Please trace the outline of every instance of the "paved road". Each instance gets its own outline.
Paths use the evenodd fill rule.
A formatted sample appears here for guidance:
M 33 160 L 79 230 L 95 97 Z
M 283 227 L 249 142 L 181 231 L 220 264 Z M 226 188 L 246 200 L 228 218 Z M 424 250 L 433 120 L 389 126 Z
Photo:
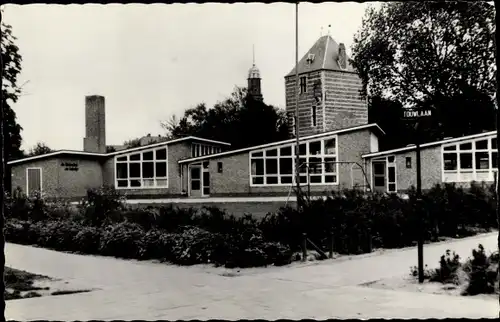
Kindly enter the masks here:
M 8 301 L 6 311 L 6 319 L 24 320 L 47 319 L 54 320 L 171 319 L 273 319 L 288 318 L 292 319 L 361 318 L 432 318 L 463 317 L 471 318 L 498 317 L 498 301 L 485 299 L 364 288 L 358 284 L 394 276 L 409 274 L 409 267 L 416 264 L 416 248 L 393 250 L 341 259 L 281 267 L 263 268 L 233 271 L 234 277 L 221 276 L 230 270 L 203 265 L 190 267 L 181 267 L 150 262 L 127 261 L 107 257 L 75 255 L 8 243 L 5 250 L 7 265 L 12 267 L 67 280 L 71 283 L 100 289 L 89 293 Z M 496 250 L 497 232 L 461 240 L 425 246 L 425 262 L 434 267 L 446 249 L 456 250 L 463 257 L 470 257 L 471 249 L 481 242 L 487 249 Z

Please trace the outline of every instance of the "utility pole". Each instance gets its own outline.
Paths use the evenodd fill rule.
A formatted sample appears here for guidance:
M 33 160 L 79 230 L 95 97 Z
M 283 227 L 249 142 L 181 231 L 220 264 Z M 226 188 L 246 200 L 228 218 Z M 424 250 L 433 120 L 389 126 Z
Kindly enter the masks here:
M 299 2 L 296 2 L 295 7 L 296 15 L 295 28 L 296 26 L 295 34 L 296 32 L 295 43 L 295 84 L 295 100 L 296 98 L 295 107 L 295 117 L 294 115 L 295 123 L 296 146 L 295 149 L 296 160 L 295 164 L 296 174 L 296 183 L 297 207 L 300 212 L 301 201 L 300 200 L 300 177 L 299 148 L 299 89 L 299 74 L 298 70 L 299 66 L 298 51 L 298 8 Z

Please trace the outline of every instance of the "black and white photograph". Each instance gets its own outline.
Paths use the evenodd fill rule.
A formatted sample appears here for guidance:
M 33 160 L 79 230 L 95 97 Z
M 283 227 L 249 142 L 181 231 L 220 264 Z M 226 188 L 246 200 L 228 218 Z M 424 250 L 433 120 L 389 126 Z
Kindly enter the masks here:
M 497 89 L 496 8 L 492 1 L 396 1 L 392 2 L 334 2 L 95 4 L 1 4 L 1 128 L 2 226 L 4 237 L 4 315 L 6 320 L 120 320 L 361 319 L 500 318 L 498 139 L 500 135 Z

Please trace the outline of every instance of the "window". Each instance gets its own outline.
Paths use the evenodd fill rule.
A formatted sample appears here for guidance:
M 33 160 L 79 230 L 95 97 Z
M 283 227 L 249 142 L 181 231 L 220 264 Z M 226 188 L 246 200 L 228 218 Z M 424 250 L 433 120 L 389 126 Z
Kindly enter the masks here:
M 198 143 L 193 143 L 191 146 L 191 157 L 197 157 L 211 154 L 220 153 L 222 148 L 213 146 Z
M 250 155 L 250 181 L 252 185 L 286 185 L 295 184 L 295 144 L 274 148 L 270 148 L 259 151 L 253 151 Z M 299 145 L 299 163 L 300 183 L 307 184 L 337 184 L 338 176 L 338 167 L 336 151 L 336 138 L 327 138 L 327 139 L 304 142 Z
M 307 77 L 301 77 L 300 80 L 300 93 L 302 94 L 307 92 Z
M 412 167 L 412 161 L 411 157 L 406 157 L 406 167 L 407 169 L 411 169 Z
M 387 159 L 387 171 L 388 175 L 387 182 L 387 191 L 390 192 L 396 192 L 397 190 L 396 177 L 396 169 L 395 156 L 388 156 Z
M 316 107 L 314 104 L 312 107 L 312 126 L 315 127 L 316 127 L 317 123 L 316 108 Z
M 497 167 L 497 162 L 496 158 L 497 154 L 496 139 L 495 137 L 483 138 L 469 140 L 464 142 L 459 142 L 447 145 L 442 147 L 443 161 L 443 182 L 460 182 L 481 181 L 493 181 L 494 172 Z
M 218 173 L 223 173 L 223 164 L 222 162 L 218 162 L 217 165 Z
M 115 187 L 120 189 L 129 188 L 164 188 L 168 187 L 167 168 L 167 148 L 163 147 L 145 151 L 132 153 L 124 156 L 115 157 Z

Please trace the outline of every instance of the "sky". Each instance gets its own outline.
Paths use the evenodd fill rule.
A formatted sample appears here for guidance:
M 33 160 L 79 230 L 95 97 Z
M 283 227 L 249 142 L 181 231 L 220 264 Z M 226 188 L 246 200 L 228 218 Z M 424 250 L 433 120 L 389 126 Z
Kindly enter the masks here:
M 252 66 L 252 46 L 255 46 L 255 62 L 261 73 L 263 94 L 265 103 L 285 108 L 284 76 L 293 69 L 295 62 L 295 5 L 288 3 L 256 4 L 209 4 L 99 5 L 95 4 L 77 5 L 4 5 L 4 21 L 12 26 L 23 60 L 18 85 L 23 85 L 23 94 L 13 108 L 22 127 L 23 149 L 28 150 L 38 142 L 43 142 L 53 149 L 82 150 L 85 132 L 84 109 L 86 95 L 103 95 L 106 101 L 106 144 L 113 145 L 148 134 L 166 134 L 159 124 L 174 115 L 181 116 L 185 110 L 203 102 L 210 106 L 230 95 L 235 86 L 246 86 L 248 69 Z M 345 43 L 348 56 L 356 32 L 360 28 L 365 9 L 377 3 L 313 3 L 299 4 L 299 60 L 322 34 L 328 33 L 339 43 Z

